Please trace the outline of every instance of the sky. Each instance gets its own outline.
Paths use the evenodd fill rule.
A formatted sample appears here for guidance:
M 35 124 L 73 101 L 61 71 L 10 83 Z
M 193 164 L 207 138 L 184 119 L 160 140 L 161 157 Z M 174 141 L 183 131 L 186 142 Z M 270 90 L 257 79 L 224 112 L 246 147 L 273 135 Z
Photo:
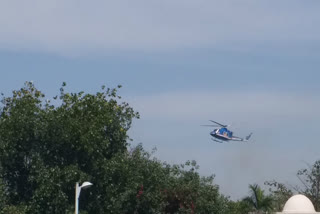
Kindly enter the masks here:
M 149 152 L 156 146 L 155 156 L 162 161 L 179 164 L 189 160 L 196 160 L 200 166 L 199 173 L 204 176 L 215 174 L 215 183 L 219 185 L 221 192 L 233 199 L 240 199 L 248 194 L 248 185 L 255 183 L 262 185 L 266 181 L 274 179 L 289 185 L 299 184 L 295 173 L 320 158 L 320 148 L 318 134 L 320 115 L 320 27 L 320 2 L 315 0 L 306 1 L 288 0 L 237 1 L 197 0 L 164 0 L 160 1 L 146 0 L 94 1 L 74 0 L 64 1 L 60 0 L 52 1 L 31 0 L 25 1 L 0 1 L 0 91 L 9 96 L 12 90 L 22 88 L 24 81 L 31 81 L 50 98 L 57 94 L 63 81 L 67 82 L 67 90 L 74 92 L 83 90 L 90 93 L 98 91 L 103 84 L 113 88 L 119 84 L 123 86 L 118 93 L 141 115 L 141 119 L 135 120 L 129 133 L 134 145 L 141 143 Z M 252 141 L 246 143 L 233 142 L 221 144 L 211 141 L 210 128 L 199 125 L 208 124 L 210 119 L 230 125 L 236 136 L 244 136 L 253 131 Z

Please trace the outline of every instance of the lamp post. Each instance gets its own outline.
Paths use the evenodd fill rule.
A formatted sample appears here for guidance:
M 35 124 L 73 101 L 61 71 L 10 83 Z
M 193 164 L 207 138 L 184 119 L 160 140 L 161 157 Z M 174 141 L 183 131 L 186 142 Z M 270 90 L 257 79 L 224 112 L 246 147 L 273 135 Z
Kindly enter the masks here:
M 93 185 L 92 183 L 85 181 L 87 182 L 83 182 L 83 183 L 80 187 L 78 182 L 76 183 L 75 192 L 75 214 L 78 214 L 79 198 L 81 190 L 81 189 L 85 189 Z

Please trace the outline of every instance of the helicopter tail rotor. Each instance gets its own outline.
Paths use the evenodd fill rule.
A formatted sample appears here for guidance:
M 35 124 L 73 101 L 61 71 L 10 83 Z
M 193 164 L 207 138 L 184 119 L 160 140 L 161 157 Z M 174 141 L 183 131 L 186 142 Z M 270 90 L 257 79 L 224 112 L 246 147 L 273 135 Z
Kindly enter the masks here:
M 252 134 L 251 132 L 249 135 L 244 138 L 248 141 L 250 138 Z

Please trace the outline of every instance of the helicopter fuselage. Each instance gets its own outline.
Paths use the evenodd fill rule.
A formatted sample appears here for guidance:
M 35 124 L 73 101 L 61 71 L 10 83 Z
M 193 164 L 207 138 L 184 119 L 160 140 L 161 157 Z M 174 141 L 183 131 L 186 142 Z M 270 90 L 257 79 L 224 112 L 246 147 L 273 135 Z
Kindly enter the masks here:
M 225 128 L 221 128 L 219 129 L 215 129 L 211 132 L 210 133 L 211 136 L 220 140 L 227 141 L 232 140 L 232 132 L 228 130 Z
M 234 133 L 226 128 L 230 125 L 224 125 L 212 120 L 208 120 L 214 123 L 216 124 L 214 125 L 201 125 L 203 126 L 220 127 L 217 129 L 215 129 L 209 133 L 214 138 L 211 140 L 221 143 L 228 141 L 248 141 L 252 134 L 251 132 L 248 136 L 247 136 L 244 138 L 238 137 L 233 135 L 233 134 Z

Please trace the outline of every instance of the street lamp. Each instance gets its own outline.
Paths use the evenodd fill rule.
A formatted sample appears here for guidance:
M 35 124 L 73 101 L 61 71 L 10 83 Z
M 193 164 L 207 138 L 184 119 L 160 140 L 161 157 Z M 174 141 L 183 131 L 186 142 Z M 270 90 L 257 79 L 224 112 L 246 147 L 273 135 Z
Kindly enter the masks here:
M 83 183 L 80 187 L 78 182 L 76 183 L 75 192 L 75 214 L 78 214 L 79 198 L 81 190 L 81 189 L 85 189 L 88 188 L 93 185 L 92 183 L 85 181 L 87 182 L 83 182 Z

